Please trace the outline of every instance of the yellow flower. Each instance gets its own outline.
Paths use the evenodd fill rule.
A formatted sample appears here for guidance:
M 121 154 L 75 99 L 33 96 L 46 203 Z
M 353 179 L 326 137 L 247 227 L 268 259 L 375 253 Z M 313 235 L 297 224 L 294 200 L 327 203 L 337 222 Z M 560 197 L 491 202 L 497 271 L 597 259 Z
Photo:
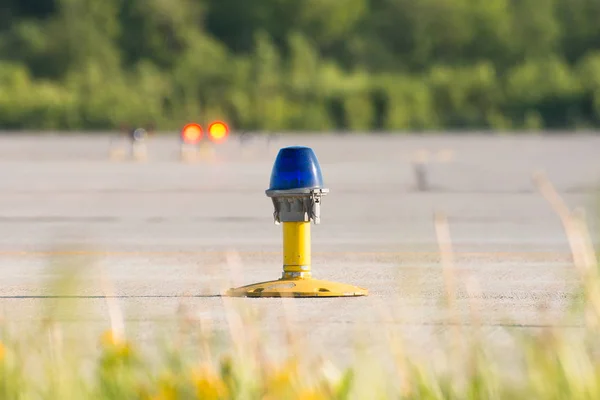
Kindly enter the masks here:
M 267 393 L 265 397 L 267 399 L 289 398 L 290 394 L 294 392 L 299 375 L 298 365 L 295 360 L 290 360 L 279 368 L 275 367 L 273 372 L 265 378 L 265 389 Z
M 221 377 L 212 370 L 206 367 L 201 367 L 192 371 L 192 381 L 195 387 L 198 398 L 208 400 L 226 398 L 228 394 L 228 389 Z
M 103 346 L 108 348 L 114 346 L 122 340 L 120 338 L 117 334 L 116 336 L 115 332 L 111 329 L 104 331 L 100 338 L 100 341 Z
M 177 391 L 174 387 L 169 387 L 161 384 L 161 388 L 159 390 L 158 394 L 156 394 L 153 398 L 153 399 L 158 400 L 174 400 L 178 398 Z
M 114 331 L 109 329 L 102 334 L 100 338 L 100 342 L 103 347 L 107 350 L 114 352 L 118 355 L 125 357 L 131 355 L 131 347 L 129 343 L 123 338 L 119 335 L 115 334 Z
M 307 390 L 300 391 L 295 398 L 298 400 L 323 400 L 327 398 L 325 394 L 317 392 L 317 391 L 306 389 Z

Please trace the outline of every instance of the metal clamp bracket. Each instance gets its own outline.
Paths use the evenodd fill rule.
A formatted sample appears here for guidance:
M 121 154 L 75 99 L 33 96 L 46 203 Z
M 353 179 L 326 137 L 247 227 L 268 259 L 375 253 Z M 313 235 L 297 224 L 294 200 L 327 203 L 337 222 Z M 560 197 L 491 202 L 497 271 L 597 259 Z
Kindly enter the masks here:
M 276 225 L 282 222 L 304 222 L 313 221 L 314 224 L 320 224 L 320 209 L 323 196 L 329 192 L 329 189 L 316 189 L 282 190 L 270 190 L 266 192 L 267 196 L 272 198 L 274 209 L 273 218 Z

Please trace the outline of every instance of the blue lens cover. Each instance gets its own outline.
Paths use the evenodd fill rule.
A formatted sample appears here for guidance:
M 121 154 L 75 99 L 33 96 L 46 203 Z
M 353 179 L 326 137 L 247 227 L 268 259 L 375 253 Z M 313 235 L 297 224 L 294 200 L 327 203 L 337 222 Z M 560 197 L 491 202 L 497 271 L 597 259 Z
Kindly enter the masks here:
M 270 180 L 270 186 L 269 190 L 310 189 L 323 187 L 323 179 L 319 163 L 313 150 L 309 147 L 295 146 L 280 149 L 273 167 Z

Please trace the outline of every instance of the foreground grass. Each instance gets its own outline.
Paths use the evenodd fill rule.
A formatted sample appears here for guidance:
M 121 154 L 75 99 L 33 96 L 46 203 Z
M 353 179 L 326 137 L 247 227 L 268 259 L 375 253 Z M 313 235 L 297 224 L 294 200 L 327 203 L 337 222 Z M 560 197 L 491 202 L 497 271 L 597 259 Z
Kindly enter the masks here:
M 401 340 L 390 334 L 388 343 L 390 364 L 364 357 L 347 366 L 335 365 L 325 356 L 312 354 L 290 329 L 285 338 L 285 353 L 273 358 L 271 341 L 265 340 L 261 328 L 249 310 L 232 304 L 226 308 L 231 346 L 225 351 L 216 351 L 219 335 L 204 326 L 187 324 L 183 335 L 172 336 L 165 342 L 157 342 L 150 353 L 126 335 L 120 308 L 109 295 L 106 299 L 111 323 L 90 345 L 69 339 L 69 328 L 50 317 L 36 331 L 11 330 L 10 324 L 4 324 L 0 346 L 0 399 L 299 399 L 374 399 L 383 398 L 412 399 L 600 399 L 600 278 L 597 262 L 583 217 L 567 209 L 548 182 L 539 177 L 537 186 L 562 220 L 572 249 L 574 267 L 581 277 L 576 310 L 580 325 L 575 336 L 559 326 L 562 321 L 533 333 L 511 332 L 514 345 L 509 364 L 479 339 L 476 329 L 462 327 L 452 321 L 455 289 L 452 254 L 446 220 L 440 216 L 436 220 L 450 318 L 448 327 L 451 334 L 435 363 L 415 359 L 408 354 Z

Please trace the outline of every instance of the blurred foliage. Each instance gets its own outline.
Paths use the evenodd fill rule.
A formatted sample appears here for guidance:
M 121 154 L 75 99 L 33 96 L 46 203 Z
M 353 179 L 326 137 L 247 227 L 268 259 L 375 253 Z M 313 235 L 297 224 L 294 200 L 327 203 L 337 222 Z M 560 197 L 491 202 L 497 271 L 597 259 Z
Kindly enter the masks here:
M 11 129 L 111 129 L 123 124 L 153 123 L 160 129 L 174 129 L 191 120 L 202 122 L 223 117 L 238 129 L 267 130 L 334 130 L 545 129 L 586 128 L 600 125 L 600 1 L 594 0 L 388 0 L 148 0 L 6 0 L 0 10 L 0 127 Z
M 179 306 L 171 325 L 152 321 L 154 336 L 147 336 L 147 325 L 136 328 L 125 320 L 125 311 L 107 288 L 113 286 L 101 279 L 109 320 L 104 322 L 111 326 L 98 335 L 98 326 L 88 322 L 103 321 L 101 309 L 91 310 L 89 297 L 68 298 L 83 290 L 95 265 L 77 256 L 61 256 L 49 264 L 50 279 L 42 285 L 51 295 L 42 302 L 41 320 L 26 324 L 8 319 L 0 321 L 0 393 L 3 399 L 126 399 L 153 400 L 202 399 L 433 399 L 596 399 L 600 397 L 600 269 L 594 264 L 576 262 L 574 267 L 580 280 L 569 292 L 573 310 L 558 318 L 549 318 L 547 324 L 529 330 L 511 329 L 521 325 L 505 320 L 503 340 L 489 340 L 489 329 L 499 328 L 484 324 L 480 294 L 472 293 L 459 304 L 453 301 L 441 315 L 448 315 L 427 343 L 429 353 L 419 357 L 403 338 L 404 331 L 389 323 L 387 310 L 381 313 L 382 320 L 357 330 L 356 346 L 346 350 L 352 355 L 345 364 L 331 357 L 332 353 L 320 346 L 312 347 L 301 324 L 283 324 L 274 330 L 254 303 L 224 301 L 217 311 L 211 305 L 196 303 L 190 308 Z M 278 321 L 288 321 L 292 318 L 287 305 Z M 573 252 L 574 260 L 596 260 L 595 254 L 579 257 Z M 396 313 L 407 304 L 393 302 L 390 306 Z M 212 321 L 223 318 L 228 322 L 222 327 Z M 540 300 L 540 311 L 550 305 Z M 590 236 L 584 230 L 576 240 Z

